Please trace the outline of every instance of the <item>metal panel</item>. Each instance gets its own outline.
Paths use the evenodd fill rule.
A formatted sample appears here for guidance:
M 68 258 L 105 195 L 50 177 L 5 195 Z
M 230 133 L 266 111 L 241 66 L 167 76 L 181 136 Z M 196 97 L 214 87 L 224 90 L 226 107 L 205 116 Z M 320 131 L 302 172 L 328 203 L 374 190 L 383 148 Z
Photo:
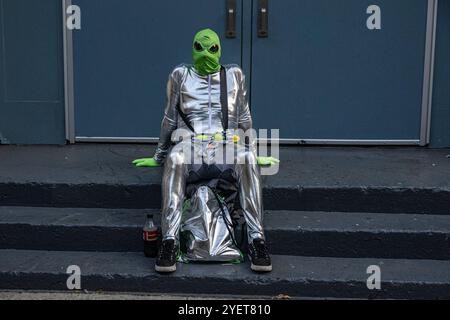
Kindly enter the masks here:
M 223 63 L 241 63 L 241 38 L 242 10 L 238 9 L 236 21 L 237 38 L 233 39 L 225 39 L 226 1 L 215 1 L 205 0 L 185 1 L 111 0 L 106 2 L 102 0 L 72 0 L 73 3 L 80 6 L 82 11 L 82 28 L 74 33 L 74 55 L 75 117 L 76 137 L 159 137 L 160 124 L 163 114 L 167 77 L 171 70 L 177 65 L 184 62 L 190 63 L 192 59 L 192 39 L 197 30 L 207 27 L 215 29 L 221 35 L 223 47 Z M 237 7 L 242 8 L 242 1 L 237 1 Z
M 253 31 L 252 80 L 252 105 L 256 128 L 280 128 L 280 138 L 322 143 L 332 141 L 371 144 L 375 141 L 390 141 L 394 144 L 403 141 L 408 144 L 420 140 L 426 32 L 428 0 L 415 0 L 377 1 L 382 11 L 382 30 L 369 30 L 366 26 L 366 10 L 372 2 L 361 0 L 349 0 L 344 2 L 331 0 L 281 0 L 269 2 L 269 38 L 258 38 Z M 256 16 L 256 0 L 253 15 Z
M 62 0 L 63 33 L 64 49 L 64 80 L 65 103 L 65 118 L 66 136 L 66 140 L 70 143 L 75 143 L 74 103 L 74 95 L 73 72 L 73 39 L 72 30 L 69 30 L 66 26 L 66 9 L 72 4 L 72 0 Z
M 449 88 L 450 80 L 450 1 L 446 0 L 440 0 L 438 6 L 437 28 L 436 35 L 436 54 L 435 63 L 433 93 L 433 107 L 431 121 L 431 134 L 430 145 L 437 148 L 450 147 L 450 92 Z
M 159 138 L 153 137 L 154 138 L 136 137 L 87 137 L 77 136 L 75 141 L 78 142 L 84 142 L 101 143 L 105 142 L 110 143 L 157 143 L 159 140 Z
M 61 2 L 53 0 L 34 1 L 30 0 L 0 0 L 0 102 L 0 143 L 23 144 L 61 144 L 65 142 L 64 133 L 63 45 L 62 40 L 61 17 Z
M 336 139 L 339 135 L 338 131 L 335 135 L 322 138 L 283 138 L 280 142 L 286 144 L 328 144 L 339 145 L 344 144 L 355 145 L 384 145 L 388 144 L 397 145 L 424 145 L 428 143 L 429 139 L 430 117 L 434 54 L 434 45 L 437 4 L 437 0 L 427 0 L 426 35 L 422 34 L 422 38 L 426 37 L 424 42 L 425 52 L 424 56 L 422 89 L 421 118 L 416 118 L 416 124 L 420 122 L 420 126 L 417 126 L 417 134 L 415 134 L 413 139 L 398 139 L 386 136 L 381 139 Z M 251 2 L 243 2 L 241 6 L 242 8 L 242 65 L 247 75 L 248 83 L 251 88 L 252 72 L 250 65 L 252 50 L 252 46 L 248 44 L 252 26 L 254 26 L 256 19 L 252 19 L 250 10 Z M 107 137 L 85 136 L 78 136 L 75 140 L 80 141 L 105 142 L 103 141 L 116 142 L 157 142 L 156 134 L 152 137 L 121 137 L 117 136 Z M 413 6 L 423 4 L 425 9 L 425 1 L 418 0 L 407 3 Z M 261 106 L 259 104 L 254 111 L 256 120 L 258 120 L 259 112 Z M 364 8 L 370 2 L 359 1 L 360 8 Z M 271 7 L 271 14 L 275 14 L 273 8 Z M 399 14 L 410 13 L 406 10 Z M 253 94 L 257 94 L 258 90 L 253 90 Z M 420 38 L 421 33 L 414 34 Z M 353 116 L 348 113 L 347 117 L 351 118 Z M 383 14 L 384 19 L 384 7 L 382 4 Z M 252 3 L 256 6 L 257 0 Z M 253 30 L 253 36 L 255 36 L 255 30 Z M 420 65 L 416 67 L 420 70 Z M 397 8 L 402 7 L 399 4 Z M 280 131 L 283 132 L 283 126 Z M 416 19 L 421 23 L 420 19 Z M 415 13 L 417 16 L 417 9 Z
M 427 27 L 427 35 L 425 52 L 424 73 L 422 105 L 422 115 L 421 128 L 420 145 L 424 146 L 430 143 L 431 111 L 432 106 L 433 84 L 434 70 L 435 48 L 436 34 L 437 16 L 438 0 L 428 0 Z
M 399 146 L 404 145 L 420 145 L 420 140 L 315 140 L 281 139 L 275 142 L 285 145 L 395 145 Z M 128 137 L 127 137 L 76 137 L 76 142 L 105 143 L 103 142 L 111 143 L 158 143 L 159 138 Z M 258 143 L 270 144 L 274 141 L 270 139 L 258 139 Z

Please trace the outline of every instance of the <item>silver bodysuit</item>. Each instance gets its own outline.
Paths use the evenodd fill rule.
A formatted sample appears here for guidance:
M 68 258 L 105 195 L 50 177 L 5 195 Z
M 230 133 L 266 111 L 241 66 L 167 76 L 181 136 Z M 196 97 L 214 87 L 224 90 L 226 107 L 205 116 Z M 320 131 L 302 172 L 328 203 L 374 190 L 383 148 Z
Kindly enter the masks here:
M 194 136 L 201 134 L 212 135 L 223 132 L 222 117 L 220 98 L 220 72 L 204 76 L 198 74 L 192 65 L 180 65 L 170 74 L 167 86 L 167 102 L 161 126 L 160 141 L 154 157 L 160 163 L 165 162 L 162 185 L 162 226 L 163 240 L 170 239 L 178 239 L 187 179 L 192 161 L 187 161 L 189 157 L 195 157 L 195 155 L 187 155 L 184 148 L 177 148 L 184 143 L 191 142 Z M 257 163 L 254 142 L 250 141 L 247 145 L 235 143 L 234 163 L 233 167 L 239 188 L 239 200 L 247 223 L 249 243 L 258 238 L 264 239 L 263 222 L 262 190 L 259 169 Z M 252 128 L 252 120 L 247 99 L 247 91 L 242 70 L 236 65 L 225 66 L 226 72 L 228 96 L 228 118 L 229 130 L 238 129 L 247 130 Z M 190 137 L 184 137 L 183 141 L 171 149 L 172 142 L 180 141 L 172 137 L 175 130 L 182 128 L 190 133 Z M 190 131 L 179 114 L 177 108 L 177 103 L 196 132 Z M 200 151 L 204 160 L 206 155 Z

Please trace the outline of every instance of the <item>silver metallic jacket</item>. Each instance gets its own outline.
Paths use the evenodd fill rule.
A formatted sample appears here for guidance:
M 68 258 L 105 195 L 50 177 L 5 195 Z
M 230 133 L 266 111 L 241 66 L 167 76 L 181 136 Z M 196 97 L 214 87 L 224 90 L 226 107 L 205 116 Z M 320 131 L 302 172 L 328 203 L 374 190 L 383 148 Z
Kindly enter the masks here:
M 178 113 L 177 108 L 178 103 L 197 134 L 213 135 L 217 133 L 223 132 L 220 97 L 220 72 L 205 76 L 199 75 L 191 65 L 180 65 L 170 74 L 167 87 L 167 104 L 161 126 L 160 141 L 154 157 L 158 162 L 165 162 L 162 185 L 162 225 L 163 239 L 178 239 L 179 235 L 182 213 L 182 206 L 185 195 L 186 181 L 191 167 L 183 148 L 176 148 L 183 144 L 181 142 L 169 152 L 172 144 L 172 134 L 177 127 L 189 130 Z M 251 140 L 249 146 L 237 146 L 237 151 L 234 157 L 234 170 L 236 179 L 239 185 L 239 199 L 247 224 L 249 241 L 258 238 L 264 239 L 263 224 L 262 190 L 259 169 L 257 164 L 254 144 Z M 252 128 L 252 120 L 247 100 L 247 91 L 242 70 L 236 65 L 225 66 L 226 70 L 228 97 L 228 109 L 229 129 L 241 129 L 245 131 Z
M 197 73 L 192 65 L 181 65 L 173 70 L 169 78 L 167 86 L 167 102 L 161 128 L 159 144 L 154 157 L 158 162 L 163 162 L 171 146 L 172 142 L 171 137 L 174 130 L 178 128 L 183 128 L 188 129 L 178 113 L 176 107 L 179 102 L 181 109 L 195 129 L 195 134 L 214 134 L 223 131 L 221 116 L 220 89 L 220 72 L 215 73 L 207 76 L 202 76 Z M 228 120 L 230 129 L 241 129 L 245 131 L 252 128 L 252 120 L 247 99 L 247 91 L 245 83 L 245 78 L 241 69 L 236 65 L 225 66 L 226 70 L 228 93 Z

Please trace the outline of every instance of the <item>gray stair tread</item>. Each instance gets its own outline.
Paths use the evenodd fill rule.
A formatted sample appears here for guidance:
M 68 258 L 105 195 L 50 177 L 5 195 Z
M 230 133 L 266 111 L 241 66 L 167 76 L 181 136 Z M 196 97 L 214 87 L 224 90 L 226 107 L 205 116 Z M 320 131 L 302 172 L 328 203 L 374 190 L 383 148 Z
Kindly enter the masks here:
M 311 231 L 369 232 L 397 232 L 450 233 L 450 215 L 391 214 L 375 213 L 351 213 L 329 212 L 287 211 L 271 211 L 266 211 L 264 223 L 266 230 Z M 91 208 L 58 208 L 36 207 L 0 207 L 0 224 L 17 224 L 59 226 L 85 226 L 108 227 L 142 227 L 146 213 L 151 213 L 155 215 L 155 220 L 159 221 L 159 210 L 151 209 L 113 209 Z
M 421 188 L 449 190 L 450 162 L 447 158 L 448 150 L 407 147 L 387 148 L 379 147 L 365 148 L 351 147 L 291 147 L 280 147 L 281 166 L 278 175 L 263 178 L 266 186 L 271 187 L 363 187 Z M 0 183 L 59 183 L 140 185 L 145 184 L 161 184 L 161 168 L 135 168 L 130 164 L 133 159 L 152 156 L 156 145 L 120 144 L 78 144 L 67 146 L 1 146 L 0 159 Z
M 292 146 L 280 148 L 279 156 L 281 160 L 279 171 L 276 175 L 262 177 L 265 209 L 286 210 L 318 211 L 450 214 L 450 163 L 446 150 L 419 148 L 391 148 L 375 147 L 369 148 L 347 147 L 307 147 Z M 106 208 L 161 208 L 161 180 L 162 168 L 136 168 L 130 163 L 134 159 L 153 155 L 155 145 L 117 144 L 79 144 L 67 146 L 1 146 L 0 159 L 0 205 Z
M 153 271 L 153 259 L 148 259 L 137 253 L 62 252 L 15 250 L 0 250 L 0 288 L 33 288 L 33 286 L 45 286 L 41 289 L 64 289 L 65 283 L 62 279 L 67 279 L 66 270 L 69 265 L 78 265 L 81 269 L 82 281 L 85 285 L 92 281 L 90 289 L 119 289 L 115 285 L 124 285 L 127 290 L 131 289 L 160 292 L 213 292 L 251 294 L 276 294 L 285 292 L 295 295 L 318 293 L 345 296 L 371 295 L 366 287 L 367 275 L 366 271 L 368 266 L 377 265 L 381 267 L 382 281 L 382 288 L 387 296 L 398 296 L 401 287 L 405 287 L 404 296 L 415 294 L 426 296 L 433 293 L 426 290 L 446 290 L 448 296 L 448 286 L 450 282 L 450 261 L 379 259 L 329 258 L 282 256 L 273 256 L 274 272 L 267 274 L 256 274 L 250 271 L 247 263 L 238 265 L 178 264 L 177 273 L 170 275 L 159 275 Z M 314 291 L 308 291 L 308 287 L 313 287 Z M 55 275 L 60 279 L 56 284 Z M 20 279 L 28 279 L 21 284 Z M 203 285 L 198 287 L 199 279 Z M 52 281 L 45 281 L 48 276 Z
M 264 224 L 269 248 L 272 253 L 284 255 L 334 257 L 431 259 L 438 260 L 450 260 L 450 215 L 385 214 L 371 213 L 310 212 L 302 211 L 266 211 Z M 160 225 L 160 210 L 144 209 L 61 208 L 31 207 L 0 207 L 0 249 L 7 249 L 68 251 L 142 252 L 142 236 L 141 231 L 146 213 L 153 213 L 155 222 Z
M 236 265 L 204 264 L 178 264 L 177 272 L 171 276 L 177 277 L 212 278 L 221 277 L 225 278 L 250 279 L 258 282 L 273 281 L 284 279 L 288 281 L 309 280 L 367 281 L 366 268 L 371 265 L 379 265 L 383 273 L 382 277 L 384 281 L 409 282 L 450 283 L 450 261 L 397 259 L 343 258 L 311 257 L 272 255 L 274 271 L 270 273 L 261 275 L 252 272 L 247 263 Z M 148 276 L 162 277 L 153 270 L 154 260 L 144 257 L 141 253 L 91 252 L 63 252 L 32 250 L 14 250 L 6 249 L 0 251 L 0 272 L 65 273 L 68 265 L 78 265 L 81 269 L 83 275 L 98 274 Z
M 7 224 L 49 225 L 60 226 L 87 226 L 110 227 L 142 227 L 147 213 L 151 213 L 155 215 L 159 214 L 159 210 L 151 209 L 147 210 L 141 209 L 114 209 L 92 208 L 62 208 L 40 207 L 0 207 L 0 223 Z
M 267 211 L 265 218 L 266 229 L 322 231 L 364 232 L 423 232 L 446 233 L 450 233 L 450 215 L 399 214 L 373 213 L 334 212 L 287 211 Z

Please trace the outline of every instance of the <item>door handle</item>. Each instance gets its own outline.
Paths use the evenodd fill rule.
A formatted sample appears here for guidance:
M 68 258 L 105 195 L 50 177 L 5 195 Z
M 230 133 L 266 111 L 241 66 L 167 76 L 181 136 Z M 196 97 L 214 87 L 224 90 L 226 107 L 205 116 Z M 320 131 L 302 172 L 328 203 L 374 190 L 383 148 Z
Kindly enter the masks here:
M 226 11 L 227 9 L 226 16 L 226 38 L 236 38 L 236 0 L 226 0 L 227 4 L 226 5 Z
M 258 37 L 263 38 L 267 38 L 268 36 L 268 13 L 269 15 L 268 8 L 268 0 L 259 0 L 258 9 L 258 32 L 257 30 Z

